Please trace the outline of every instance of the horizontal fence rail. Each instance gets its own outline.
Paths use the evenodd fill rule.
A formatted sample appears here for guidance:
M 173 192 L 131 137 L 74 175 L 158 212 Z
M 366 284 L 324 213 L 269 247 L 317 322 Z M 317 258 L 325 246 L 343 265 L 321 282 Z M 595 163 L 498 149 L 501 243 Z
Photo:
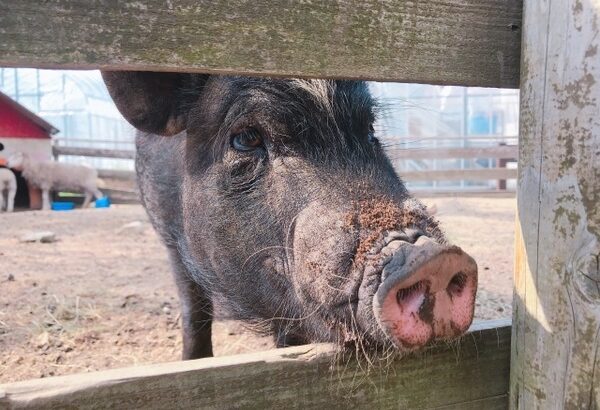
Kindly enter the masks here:
M 120 159 L 135 159 L 135 151 L 131 150 L 106 149 L 62 146 L 53 146 L 53 156 L 57 157 L 61 155 L 94 157 Z
M 519 72 L 522 0 L 475 0 L 421 1 L 337 0 L 321 2 L 280 1 L 275 5 L 267 0 L 217 2 L 206 0 L 157 1 L 49 0 L 41 3 L 36 0 L 0 0 L 0 66 L 90 69 L 94 68 L 197 72 L 298 77 L 346 78 L 475 86 L 518 88 Z
M 341 360 L 336 347 L 329 345 L 309 345 L 241 355 L 153 365 L 19 382 L 0 386 L 0 408 L 125 408 L 130 409 L 201 408 L 205 409 L 226 408 L 384 408 L 507 409 L 510 356 L 510 319 L 480 323 L 456 345 L 443 344 L 430 348 L 422 353 L 391 362 L 382 368 L 373 368 L 363 359 L 362 363 L 355 359 Z
M 452 181 L 473 181 L 498 180 L 497 186 L 499 190 L 506 190 L 506 179 L 516 179 L 518 175 L 517 169 L 505 167 L 508 162 L 516 162 L 518 158 L 518 145 L 501 145 L 488 147 L 462 147 L 416 148 L 401 148 L 397 146 L 387 147 L 386 152 L 392 161 L 409 161 L 463 159 L 496 159 L 498 164 L 497 168 L 479 168 L 420 170 L 416 171 L 398 170 L 399 175 L 406 181 L 411 182 Z M 449 192 L 464 192 L 456 189 Z
M 419 148 L 386 148 L 385 151 L 392 159 L 448 159 L 461 158 L 468 159 L 479 158 L 516 159 L 518 156 L 518 146 L 498 146 L 500 147 L 464 148 L 427 148 L 423 149 Z M 53 156 L 65 155 L 109 158 L 128 159 L 135 159 L 135 150 L 127 150 L 96 148 L 61 146 L 53 146 Z M 94 142 L 93 139 L 88 142 Z
M 517 169 L 499 168 L 483 168 L 481 169 L 462 169 L 440 170 L 417 171 L 405 172 L 399 172 L 400 176 L 405 180 L 414 182 L 421 181 L 465 180 L 496 180 L 517 179 Z
M 55 140 L 55 144 L 52 148 L 53 157 L 56 159 L 61 156 L 79 156 L 95 158 L 120 159 L 131 160 L 135 159 L 135 150 L 131 149 L 121 149 L 84 147 L 74 146 L 67 146 L 62 144 L 75 142 L 84 145 L 92 145 L 98 143 L 107 143 L 125 145 L 132 145 L 133 142 L 99 140 L 91 139 L 81 139 L 77 140 L 65 139 L 63 140 Z M 130 170 L 108 169 L 101 168 L 97 169 L 99 178 L 105 178 L 131 180 L 135 179 L 135 172 Z
M 454 159 L 462 159 L 491 158 L 515 161 L 518 156 L 518 147 L 514 145 L 505 145 L 507 146 L 456 148 L 400 148 L 396 147 L 386 148 L 386 152 L 392 160 Z M 517 178 L 517 170 L 505 168 L 484 168 L 482 169 L 457 169 L 413 171 L 400 171 L 402 178 L 407 181 L 415 181 L 472 180 L 485 180 L 496 179 L 500 180 L 513 179 Z M 53 150 L 53 156 L 79 156 L 124 159 L 135 159 L 135 151 L 114 149 L 77 147 L 54 145 Z M 98 169 L 100 178 L 135 179 L 135 172 L 124 170 Z
M 62 146 L 70 144 L 75 145 L 84 145 L 92 143 L 97 144 L 109 144 L 113 146 L 117 145 L 121 146 L 123 145 L 130 146 L 134 146 L 135 142 L 132 140 L 106 139 L 90 137 L 86 138 L 70 138 L 53 138 L 53 142 L 59 146 L 63 147 Z
M 431 159 L 469 159 L 482 158 L 511 159 L 516 160 L 518 157 L 518 148 L 515 144 L 510 146 L 484 147 L 454 148 L 410 148 L 406 149 L 400 148 L 386 148 L 386 152 L 393 160 L 402 159 L 410 159 L 414 160 Z
M 128 180 L 132 180 L 136 178 L 135 171 L 124 170 L 106 169 L 98 169 L 98 177 L 101 178 L 119 179 Z

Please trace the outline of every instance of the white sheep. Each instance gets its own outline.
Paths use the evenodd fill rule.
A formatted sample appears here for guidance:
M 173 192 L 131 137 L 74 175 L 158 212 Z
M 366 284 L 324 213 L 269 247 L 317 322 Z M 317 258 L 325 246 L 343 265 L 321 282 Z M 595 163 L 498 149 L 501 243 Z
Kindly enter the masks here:
M 50 161 L 33 161 L 24 153 L 18 152 L 11 155 L 8 160 L 8 167 L 22 170 L 22 176 L 31 184 L 42 190 L 43 209 L 46 210 L 50 209 L 50 191 L 55 190 L 74 191 L 83 192 L 85 196 L 83 207 L 87 207 L 93 197 L 100 198 L 104 195 L 97 189 L 97 171 L 89 166 L 61 163 Z
M 0 168 L 0 212 L 4 211 L 4 191 L 6 191 L 7 198 L 6 207 L 6 212 L 12 212 L 14 208 L 14 199 L 16 194 L 17 188 L 17 182 L 16 177 L 13 172 L 9 169 L 5 168 Z

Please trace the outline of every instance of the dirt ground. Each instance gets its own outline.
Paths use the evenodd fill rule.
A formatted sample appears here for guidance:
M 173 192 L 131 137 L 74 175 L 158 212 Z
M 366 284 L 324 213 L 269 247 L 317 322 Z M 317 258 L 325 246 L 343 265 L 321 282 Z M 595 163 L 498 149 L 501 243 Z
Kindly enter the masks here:
M 179 307 L 165 252 L 140 205 L 122 205 L 100 210 L 79 210 L 68 212 L 37 211 L 0 214 L 0 383 L 34 378 L 150 363 L 179 360 L 181 347 Z M 510 316 L 515 200 L 507 198 L 470 198 L 448 197 L 424 199 L 425 203 L 437 205 L 437 215 L 451 240 L 471 254 L 479 262 L 480 282 L 476 311 L 477 320 Z M 272 338 L 254 335 L 237 322 L 219 321 L 214 325 L 215 355 L 226 355 L 273 348 Z M 58 241 L 50 243 L 20 243 L 19 238 L 26 232 L 53 231 Z

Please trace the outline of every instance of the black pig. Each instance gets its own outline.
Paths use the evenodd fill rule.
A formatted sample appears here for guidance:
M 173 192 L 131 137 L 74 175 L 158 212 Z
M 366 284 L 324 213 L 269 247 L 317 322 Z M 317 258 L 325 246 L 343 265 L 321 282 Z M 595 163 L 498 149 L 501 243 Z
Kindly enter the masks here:
M 411 198 L 374 135 L 375 104 L 364 81 L 344 81 L 253 78 L 146 72 L 103 72 L 103 77 L 113 98 L 124 117 L 141 132 L 137 137 L 136 167 L 143 204 L 168 250 L 182 304 L 184 359 L 212 356 L 211 321 L 214 303 L 221 303 L 234 318 L 270 326 L 279 346 L 317 341 L 345 342 L 358 340 L 377 347 L 392 344 L 402 351 L 415 349 L 434 339 L 449 339 L 466 331 L 472 320 L 478 270 L 473 260 L 457 247 L 448 245 L 437 224 L 422 204 Z

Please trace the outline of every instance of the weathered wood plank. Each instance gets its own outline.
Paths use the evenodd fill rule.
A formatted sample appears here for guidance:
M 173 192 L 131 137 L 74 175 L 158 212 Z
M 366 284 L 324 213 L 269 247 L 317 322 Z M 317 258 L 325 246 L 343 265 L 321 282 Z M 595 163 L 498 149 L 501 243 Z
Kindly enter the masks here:
M 333 78 L 346 78 L 494 87 L 518 87 L 519 76 L 520 36 L 522 0 L 445 0 L 415 1 L 343 0 L 298 2 L 291 0 L 228 1 L 184 0 L 174 2 L 150 1 L 74 0 L 0 0 L 0 66 L 63 68 L 98 68 L 200 72 L 232 74 Z
M 508 159 L 516 159 L 518 156 L 518 146 L 513 146 L 483 147 L 461 148 L 444 148 L 422 149 L 411 149 L 389 148 L 385 151 L 392 160 L 407 159 L 419 160 L 424 159 L 449 159 L 462 158 L 466 159 L 485 158 Z M 65 155 L 127 159 L 134 159 L 135 155 L 135 151 L 131 150 L 127 150 L 96 148 L 61 146 L 53 146 L 53 156 Z
M 135 142 L 132 140 L 128 141 L 124 140 L 104 139 L 96 138 L 70 138 L 53 138 L 53 142 L 59 146 L 63 146 L 66 144 L 76 144 L 80 146 L 86 146 L 92 144 L 108 144 L 117 145 L 134 146 Z
M 510 346 L 510 320 L 484 323 L 464 337 L 460 344 L 431 347 L 421 354 L 394 361 L 384 370 L 368 369 L 367 364 L 351 360 L 336 361 L 336 348 L 330 345 L 310 345 L 242 355 L 154 365 L 27 381 L 0 385 L 0 409 L 25 408 L 47 409 L 70 408 L 125 408 L 129 409 L 188 408 L 216 409 L 221 408 L 317 408 L 322 409 L 345 408 L 467 408 L 506 409 L 507 403 Z
M 441 170 L 419 171 L 413 171 L 407 172 L 399 171 L 401 178 L 406 181 L 430 181 L 453 180 L 483 180 L 506 179 L 517 179 L 517 169 L 501 168 L 487 168 L 485 169 L 463 169 Z
M 418 198 L 441 197 L 458 197 L 462 198 L 469 197 L 492 198 L 515 198 L 517 193 L 513 190 L 484 190 L 478 189 L 472 190 L 468 190 L 456 188 L 457 189 L 419 189 L 409 190 L 411 194 Z
M 136 175 L 134 171 L 121 170 L 107 169 L 97 169 L 99 178 L 112 178 L 117 179 L 132 180 L 136 178 Z
M 106 158 L 129 159 L 135 159 L 135 151 L 129 150 L 106 149 L 62 146 L 53 146 L 52 150 L 55 157 L 61 155 L 78 156 L 97 157 Z
M 102 188 L 102 193 L 110 198 L 111 204 L 140 204 L 141 201 L 139 192 L 135 191 L 124 190 L 108 188 Z
M 511 375 L 511 409 L 600 409 L 600 53 L 600 3 L 596 0 L 526 0 L 524 13 L 525 23 L 521 96 L 517 245 L 515 283 L 513 351 Z
M 466 159 L 485 158 L 508 159 L 516 159 L 518 156 L 518 148 L 515 144 L 510 146 L 484 147 L 454 148 L 400 148 L 394 147 L 385 149 L 386 153 L 392 160 L 407 159 L 417 160 L 428 159 L 453 159 L 458 158 Z

